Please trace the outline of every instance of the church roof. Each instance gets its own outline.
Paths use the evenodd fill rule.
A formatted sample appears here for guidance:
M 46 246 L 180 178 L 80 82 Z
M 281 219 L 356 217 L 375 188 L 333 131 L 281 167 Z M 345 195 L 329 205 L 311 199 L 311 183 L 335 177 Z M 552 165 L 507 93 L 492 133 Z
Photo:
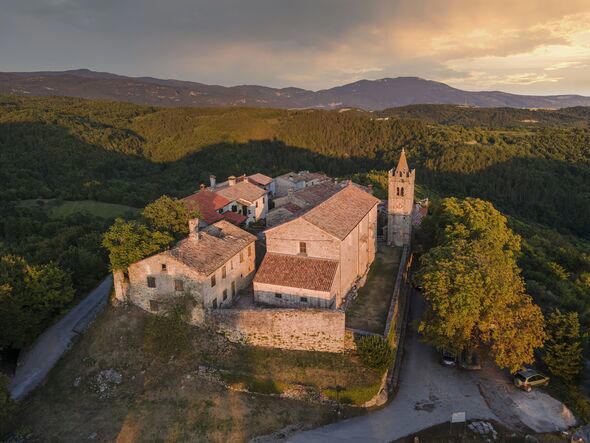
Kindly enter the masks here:
M 402 149 L 396 170 L 396 172 L 403 171 L 409 171 L 409 168 L 404 148 L 402 148 Z

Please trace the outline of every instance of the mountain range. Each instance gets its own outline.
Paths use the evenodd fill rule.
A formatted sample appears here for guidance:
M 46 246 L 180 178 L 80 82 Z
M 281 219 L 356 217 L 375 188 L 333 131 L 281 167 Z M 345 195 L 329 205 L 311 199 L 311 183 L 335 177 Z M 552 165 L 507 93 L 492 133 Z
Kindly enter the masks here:
M 0 94 L 12 94 L 38 96 L 66 96 L 131 102 L 138 104 L 165 106 L 242 106 L 284 108 L 321 108 L 328 109 L 352 107 L 368 110 L 377 110 L 413 104 L 453 104 L 480 107 L 542 108 L 549 109 L 577 106 L 590 106 L 590 98 L 578 95 L 563 95 L 541 96 L 512 94 L 498 91 L 464 91 L 439 82 L 413 77 L 384 78 L 377 80 L 362 80 L 328 89 L 313 91 L 294 87 L 276 88 L 254 85 L 244 85 L 228 87 L 194 82 L 146 77 L 131 77 L 82 69 L 63 71 L 23 72 L 0 72 Z

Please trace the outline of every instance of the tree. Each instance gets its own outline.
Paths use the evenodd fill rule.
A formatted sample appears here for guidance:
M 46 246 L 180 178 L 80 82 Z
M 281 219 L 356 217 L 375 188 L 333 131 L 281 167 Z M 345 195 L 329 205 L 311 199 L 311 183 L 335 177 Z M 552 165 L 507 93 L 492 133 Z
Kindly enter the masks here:
M 0 372 L 0 435 L 3 435 L 4 433 L 9 431 L 9 428 L 16 412 L 17 406 L 15 402 L 11 399 L 10 394 L 8 387 L 9 383 L 9 378 L 4 374 Z
M 543 359 L 552 374 L 562 378 L 567 382 L 571 382 L 579 376 L 582 366 L 582 347 L 579 318 L 577 312 L 568 312 L 562 313 L 558 308 L 548 316 L 546 321 L 547 339 Z
M 178 199 L 164 195 L 146 206 L 142 213 L 143 216 L 154 229 L 171 233 L 176 239 L 188 235 L 188 219 L 199 218 L 201 214 L 196 210 L 190 210 Z
M 506 220 L 490 203 L 475 199 L 460 200 L 452 198 L 443 200 L 433 215 L 431 234 L 436 238 L 435 245 L 421 259 L 421 268 L 416 277 L 429 304 L 419 329 L 429 341 L 439 348 L 447 348 L 456 352 L 486 346 L 498 365 L 516 371 L 524 363 L 533 362 L 533 349 L 542 346 L 544 338 L 543 317 L 539 307 L 533 304 L 531 297 L 525 294 L 524 285 L 515 259 L 520 247 L 519 237 L 513 234 L 506 224 Z
M 28 264 L 22 257 L 8 255 L 0 258 L 0 347 L 8 347 L 21 348 L 32 342 L 67 306 L 74 296 L 74 292 L 69 275 L 59 268 L 51 264 L 33 266 Z
M 109 230 L 104 234 L 102 244 L 109 252 L 110 266 L 112 271 L 122 271 L 127 269 L 129 265 L 138 261 L 156 252 L 169 245 L 174 239 L 170 234 L 151 229 L 137 221 L 126 221 L 118 217 Z

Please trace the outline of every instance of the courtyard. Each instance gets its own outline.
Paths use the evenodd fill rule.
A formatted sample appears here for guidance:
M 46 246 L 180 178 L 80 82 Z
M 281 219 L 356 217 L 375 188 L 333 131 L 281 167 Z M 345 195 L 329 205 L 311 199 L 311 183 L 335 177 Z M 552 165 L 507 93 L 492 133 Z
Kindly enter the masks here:
M 380 246 L 370 270 L 365 285 L 359 289 L 356 298 L 350 302 L 346 312 L 346 327 L 381 334 L 384 330 L 396 276 L 402 252 L 402 248 L 394 248 L 382 245 Z

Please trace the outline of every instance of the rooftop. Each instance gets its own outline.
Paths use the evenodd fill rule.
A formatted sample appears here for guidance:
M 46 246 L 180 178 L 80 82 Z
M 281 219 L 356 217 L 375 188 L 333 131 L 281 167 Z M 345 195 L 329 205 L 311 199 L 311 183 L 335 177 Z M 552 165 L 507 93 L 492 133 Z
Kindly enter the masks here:
M 332 286 L 338 267 L 338 261 L 301 256 L 267 253 L 264 258 L 254 279 L 254 283 L 268 284 L 293 288 L 301 288 L 318 291 L 329 292 Z
M 171 249 L 165 253 L 193 269 L 202 275 L 207 276 L 219 268 L 248 245 L 256 240 L 255 236 L 224 220 L 221 220 L 201 230 L 199 239 L 190 236 L 179 242 Z
M 306 182 L 311 181 L 315 179 L 326 180 L 331 179 L 327 175 L 317 172 L 301 171 L 297 173 L 293 172 L 286 173 L 278 177 L 289 180 L 296 183 L 304 181 Z
M 302 215 L 305 220 L 318 227 L 324 231 L 342 240 L 354 229 L 372 208 L 380 202 L 380 200 L 355 186 L 350 184 L 334 195 Z
M 227 184 L 217 185 L 214 189 L 208 188 L 213 192 L 223 197 L 231 202 L 239 200 L 243 200 L 251 204 L 266 194 L 266 190 L 247 181 L 243 180 L 231 185 Z
M 269 184 L 273 181 L 273 178 L 272 178 L 260 173 L 255 173 L 255 174 L 248 176 L 248 179 L 255 184 L 257 184 L 261 186 L 265 186 Z
M 307 187 L 293 193 L 292 196 L 304 202 L 309 206 L 315 206 L 329 198 L 342 189 L 342 187 L 333 183 L 331 180 Z
M 182 199 L 188 209 L 194 210 L 195 209 L 199 210 L 201 217 L 206 223 L 211 224 L 223 218 L 223 215 L 216 212 L 232 202 L 221 196 L 207 189 L 201 189 L 200 191 Z

